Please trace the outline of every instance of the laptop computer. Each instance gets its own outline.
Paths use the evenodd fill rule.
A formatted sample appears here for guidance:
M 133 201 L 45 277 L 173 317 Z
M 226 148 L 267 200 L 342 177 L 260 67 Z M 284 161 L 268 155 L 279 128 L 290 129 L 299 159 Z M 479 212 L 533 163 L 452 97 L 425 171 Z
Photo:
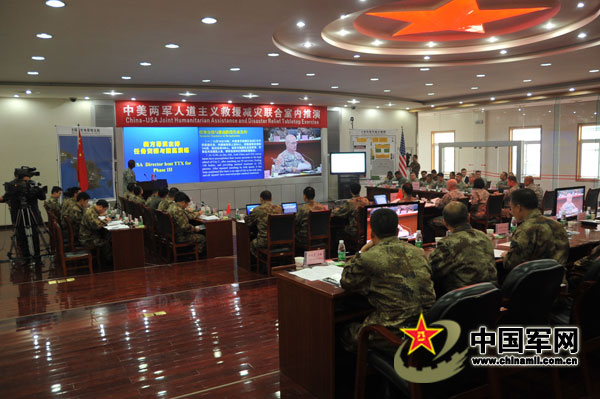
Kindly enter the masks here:
M 376 204 L 379 205 L 384 205 L 388 203 L 387 198 L 388 197 L 384 194 L 380 194 L 382 195 L 375 195 L 374 198 Z
M 247 204 L 246 207 L 246 214 L 249 215 L 253 209 L 261 205 L 259 204 Z
M 282 203 L 281 205 L 283 209 L 283 213 L 285 214 L 289 214 L 296 213 L 297 211 L 297 203 L 295 202 L 290 202 L 288 203 Z

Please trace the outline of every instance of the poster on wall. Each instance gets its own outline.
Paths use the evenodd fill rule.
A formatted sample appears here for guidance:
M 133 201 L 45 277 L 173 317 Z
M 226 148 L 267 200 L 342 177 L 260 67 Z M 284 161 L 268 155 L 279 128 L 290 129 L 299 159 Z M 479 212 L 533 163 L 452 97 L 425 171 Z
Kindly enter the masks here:
M 57 126 L 58 144 L 58 156 L 59 162 L 58 167 L 59 185 L 65 190 L 70 187 L 80 186 L 77 180 L 77 152 L 79 131 L 81 131 L 83 148 L 89 183 L 88 194 L 95 199 L 115 199 L 114 173 L 113 128 L 76 126 L 72 127 Z
M 397 129 L 351 129 L 350 133 L 353 151 L 356 152 L 367 152 L 367 176 L 386 175 L 388 171 L 395 171 L 398 167 L 396 152 L 396 138 L 398 133 Z

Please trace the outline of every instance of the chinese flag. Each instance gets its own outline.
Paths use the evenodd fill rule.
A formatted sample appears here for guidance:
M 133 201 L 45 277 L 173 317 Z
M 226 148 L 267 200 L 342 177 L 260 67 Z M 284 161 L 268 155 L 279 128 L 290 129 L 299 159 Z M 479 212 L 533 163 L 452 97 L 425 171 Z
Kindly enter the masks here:
M 87 169 L 85 161 L 83 146 L 82 142 L 81 131 L 79 130 L 78 140 L 77 161 L 77 179 L 82 192 L 88 191 L 89 183 Z
M 229 214 L 230 214 L 231 210 L 231 205 L 229 202 L 227 208 L 226 213 Z

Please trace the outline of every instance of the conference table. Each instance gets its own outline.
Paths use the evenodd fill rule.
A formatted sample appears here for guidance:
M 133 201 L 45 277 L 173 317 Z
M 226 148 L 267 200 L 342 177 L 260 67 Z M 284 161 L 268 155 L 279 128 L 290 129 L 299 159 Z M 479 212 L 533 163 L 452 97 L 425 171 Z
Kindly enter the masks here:
M 346 396 L 349 392 L 339 393 L 343 389 L 348 390 L 350 383 L 347 376 L 343 375 L 340 368 L 339 357 L 335 352 L 342 350 L 336 342 L 340 333 L 340 327 L 352 320 L 362 320 L 371 310 L 365 302 L 360 303 L 358 294 L 350 294 L 342 288 L 323 281 L 309 281 L 289 273 L 296 267 L 290 264 L 290 271 L 276 271 L 272 273 L 277 280 L 278 292 L 279 342 L 280 369 L 284 374 L 319 398 L 333 399 Z M 573 254 L 589 250 L 600 243 L 600 231 L 583 228 L 579 225 L 574 229 L 578 234 L 570 235 L 570 247 Z M 493 239 L 495 249 L 507 251 L 510 239 Z M 425 253 L 428 257 L 435 247 L 425 248 Z M 502 258 L 497 258 L 497 266 L 501 269 Z
M 144 229 L 142 226 L 137 228 L 133 228 L 110 230 L 111 240 L 112 245 L 113 263 L 114 270 L 123 270 L 127 269 L 145 267 L 144 233 Z

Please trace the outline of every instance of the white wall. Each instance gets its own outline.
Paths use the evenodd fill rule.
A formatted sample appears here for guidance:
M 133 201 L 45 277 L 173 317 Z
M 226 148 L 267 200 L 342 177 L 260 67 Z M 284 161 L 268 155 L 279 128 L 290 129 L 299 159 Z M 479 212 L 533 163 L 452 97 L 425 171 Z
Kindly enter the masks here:
M 0 132 L 2 143 L 0 147 L 0 182 L 12 181 L 14 169 L 23 165 L 36 167 L 42 174 L 34 179 L 50 187 L 58 184 L 57 139 L 55 125 L 73 126 L 79 124 L 86 126 L 91 126 L 91 102 L 87 101 L 70 102 L 70 100 L 52 99 L 0 98 Z M 7 205 L 0 203 L 0 225 L 10 224 L 10 216 Z M 40 204 L 43 216 L 45 214 Z

